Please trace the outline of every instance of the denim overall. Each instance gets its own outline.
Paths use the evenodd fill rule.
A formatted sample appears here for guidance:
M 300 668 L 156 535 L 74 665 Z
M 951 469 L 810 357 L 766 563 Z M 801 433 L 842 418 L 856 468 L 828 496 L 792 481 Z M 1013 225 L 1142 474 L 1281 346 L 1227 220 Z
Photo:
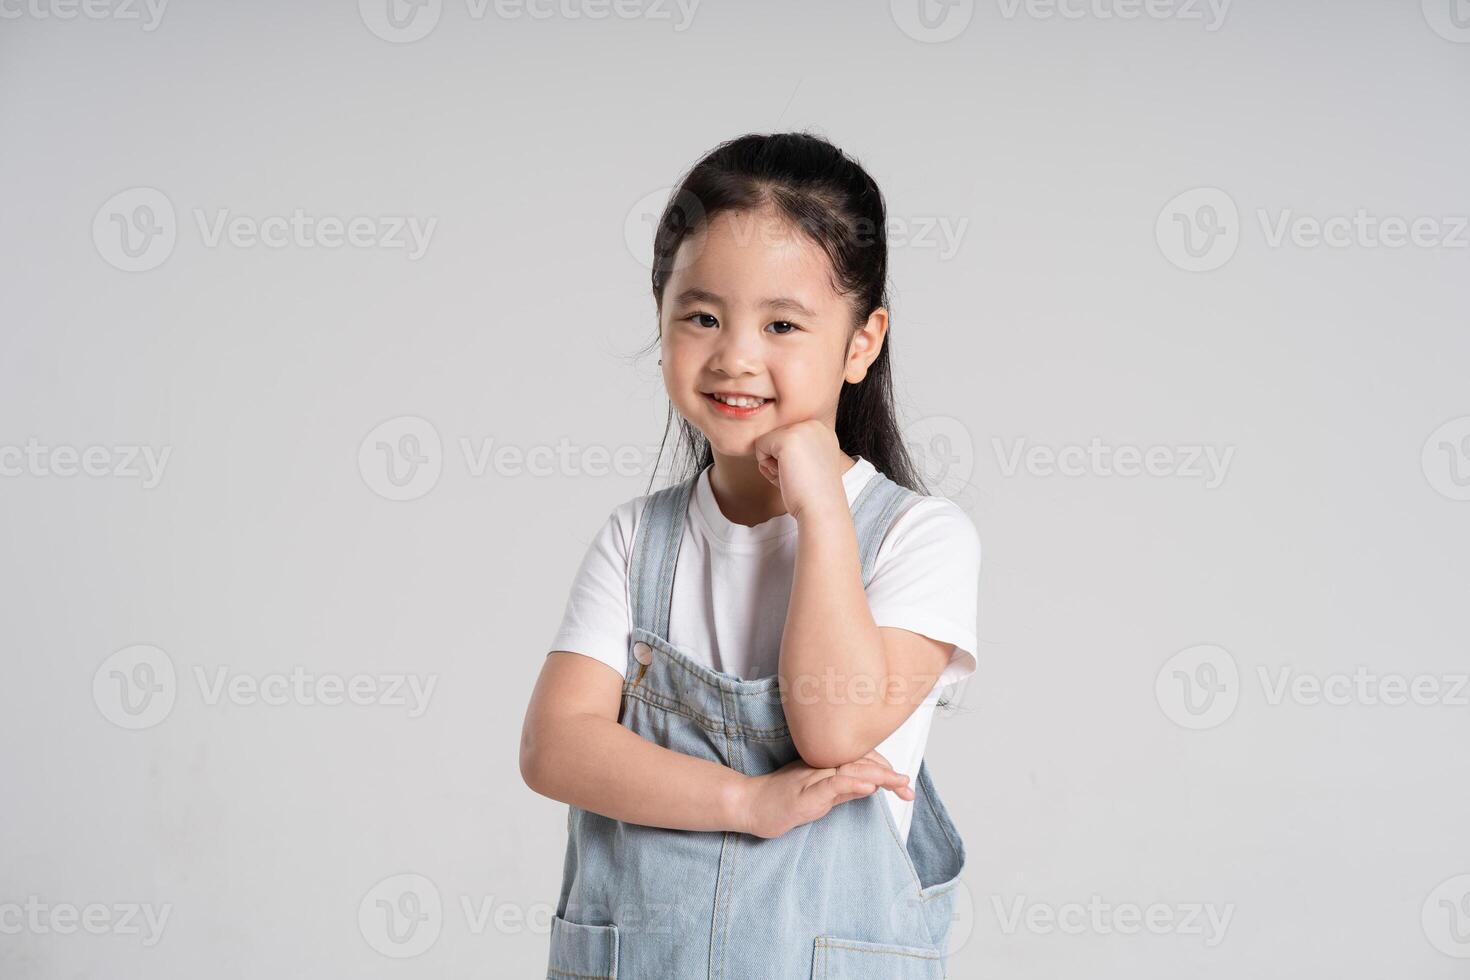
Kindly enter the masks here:
M 563 883 L 550 934 L 549 980 L 937 980 L 946 976 L 947 944 L 959 874 L 966 863 L 963 843 L 922 762 L 913 786 L 916 796 L 907 846 L 901 840 L 883 790 L 838 804 L 823 817 L 772 839 L 734 832 L 673 830 L 626 823 L 570 805 Z M 696 477 L 650 495 L 638 525 L 629 578 L 634 620 L 619 723 L 658 745 L 754 775 L 769 773 L 797 758 L 779 697 L 778 676 L 744 680 L 701 664 L 667 640 L 676 557 Z M 891 523 L 914 493 L 879 473 L 872 477 L 852 504 L 864 586 L 871 580 L 875 555 Z

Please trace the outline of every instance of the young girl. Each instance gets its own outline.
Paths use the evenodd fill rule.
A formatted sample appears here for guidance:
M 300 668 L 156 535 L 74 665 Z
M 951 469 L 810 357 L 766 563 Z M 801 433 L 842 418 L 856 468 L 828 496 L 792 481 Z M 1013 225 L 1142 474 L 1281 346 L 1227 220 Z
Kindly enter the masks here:
M 532 790 L 570 805 L 563 882 L 550 937 L 549 978 L 642 980 L 944 977 L 954 889 L 965 863 L 965 848 L 922 759 L 938 691 L 973 672 L 980 545 L 974 525 L 958 505 L 920 491 L 893 410 L 884 201 L 870 174 L 834 146 L 806 133 L 745 136 L 718 146 L 687 173 L 662 216 L 655 238 L 653 278 L 663 377 L 693 467 L 685 479 L 617 506 L 586 553 L 527 711 L 521 745 L 521 773 Z

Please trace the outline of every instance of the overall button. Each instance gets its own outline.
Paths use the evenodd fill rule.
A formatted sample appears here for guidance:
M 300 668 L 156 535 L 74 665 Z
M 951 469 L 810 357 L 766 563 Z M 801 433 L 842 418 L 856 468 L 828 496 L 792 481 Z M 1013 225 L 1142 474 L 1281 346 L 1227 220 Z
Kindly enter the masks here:
M 649 665 L 652 660 L 652 649 L 650 645 L 642 641 L 636 641 L 633 647 L 633 654 L 635 659 L 641 664 L 645 666 Z

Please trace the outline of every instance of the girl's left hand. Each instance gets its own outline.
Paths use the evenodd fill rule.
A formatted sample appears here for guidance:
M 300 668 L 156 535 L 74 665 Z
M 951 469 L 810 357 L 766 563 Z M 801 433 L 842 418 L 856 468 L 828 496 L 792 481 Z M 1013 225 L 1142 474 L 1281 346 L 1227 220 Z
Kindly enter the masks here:
M 780 489 L 787 512 L 799 520 L 802 514 L 829 507 L 845 512 L 849 509 L 842 480 L 842 469 L 838 463 L 845 460 L 834 430 L 818 420 L 807 419 L 769 431 L 758 437 L 754 444 L 758 469 L 769 481 Z

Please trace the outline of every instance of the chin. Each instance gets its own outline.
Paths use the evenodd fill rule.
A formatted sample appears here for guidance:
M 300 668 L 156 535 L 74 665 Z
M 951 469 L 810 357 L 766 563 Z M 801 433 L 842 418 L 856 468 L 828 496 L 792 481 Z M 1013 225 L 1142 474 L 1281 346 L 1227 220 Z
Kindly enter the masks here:
M 730 458 L 750 458 L 754 459 L 756 455 L 754 435 L 743 439 L 736 440 L 717 434 L 717 438 L 710 438 L 710 433 L 703 432 L 715 453 Z
M 709 439 L 709 433 L 704 434 L 714 452 L 720 455 L 728 457 L 753 457 L 755 452 L 753 439 L 737 442 L 727 439 Z

